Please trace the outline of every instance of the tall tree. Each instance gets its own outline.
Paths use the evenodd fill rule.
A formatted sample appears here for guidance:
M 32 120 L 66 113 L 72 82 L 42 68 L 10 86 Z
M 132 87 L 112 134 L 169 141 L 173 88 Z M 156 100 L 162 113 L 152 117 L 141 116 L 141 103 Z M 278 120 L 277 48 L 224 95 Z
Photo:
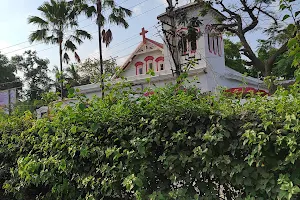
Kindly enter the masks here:
M 38 26 L 38 30 L 37 30 L 30 34 L 29 38 L 30 42 L 41 41 L 47 44 L 58 44 L 59 48 L 60 68 L 61 74 L 63 70 L 63 62 L 64 60 L 67 64 L 70 60 L 70 56 L 68 55 L 68 51 L 73 52 L 76 60 L 80 63 L 80 58 L 76 51 L 78 50 L 76 44 L 82 44 L 84 39 L 91 39 L 92 37 L 89 33 L 84 30 L 79 29 L 78 18 L 79 11 L 73 6 L 68 2 L 64 0 L 50 0 L 50 2 L 46 2 L 41 5 L 38 9 L 41 13 L 42 17 L 34 16 L 30 16 L 28 20 L 29 23 Z M 63 90 L 63 80 L 60 80 L 61 84 L 61 90 Z M 66 34 L 70 32 L 73 32 L 68 35 Z M 63 95 L 61 92 L 61 96 L 63 99 Z
M 106 47 L 112 42 L 113 37 L 111 29 L 106 30 L 102 28 L 105 24 L 107 22 L 119 25 L 125 28 L 130 27 L 125 18 L 132 15 L 132 13 L 130 10 L 116 4 L 115 0 L 95 0 L 90 4 L 88 0 L 74 0 L 69 2 L 76 6 L 80 4 L 80 10 L 85 13 L 87 17 L 96 18 L 96 22 L 98 27 L 99 52 L 101 81 L 102 97 L 104 96 L 104 82 L 103 77 L 104 73 L 102 49 L 102 42 L 105 43 Z M 104 14 L 104 10 L 105 12 L 107 15 Z
M 0 53 L 0 90 L 4 90 L 16 87 L 18 87 L 22 86 L 22 84 L 20 80 L 16 75 L 16 66 L 12 64 L 8 58 L 4 55 Z
M 52 70 L 52 74 L 53 73 L 55 78 L 53 83 L 52 85 L 55 89 L 55 91 L 64 97 L 68 96 L 67 95 L 67 91 L 65 85 L 66 87 L 66 79 L 67 75 L 65 71 L 62 72 L 60 71 L 58 66 L 54 66 Z M 61 82 L 63 82 L 63 88 L 61 88 Z
M 244 64 L 251 66 L 257 70 L 261 71 L 263 76 L 272 76 L 272 70 L 275 65 L 277 57 L 287 51 L 288 38 L 295 36 L 295 31 L 289 28 L 289 25 L 284 24 L 282 19 L 278 17 L 271 6 L 272 0 L 237 0 L 234 5 L 230 5 L 223 0 L 210 0 L 207 2 L 197 0 L 200 4 L 206 8 L 205 11 L 215 5 L 220 8 L 220 12 L 224 15 L 218 19 L 219 23 L 213 25 L 218 31 L 226 31 L 238 37 L 243 47 L 241 50 L 243 54 L 249 60 Z M 260 58 L 247 38 L 247 34 L 252 33 L 260 27 L 262 20 L 265 24 L 266 20 L 271 20 L 272 22 L 271 26 L 265 29 L 263 32 L 270 42 L 272 40 L 273 45 L 277 47 L 268 57 Z M 292 20 L 288 24 L 294 23 Z
M 92 82 L 97 82 L 101 81 L 101 73 L 99 68 L 100 60 L 95 58 L 93 59 L 88 59 L 81 63 L 79 67 L 79 71 L 82 75 L 84 79 L 88 79 Z M 117 71 L 117 66 L 116 59 L 112 58 L 113 59 L 104 60 L 103 63 L 104 73 L 103 78 L 109 78 L 114 75 Z
M 27 51 L 21 56 L 16 56 L 12 57 L 12 62 L 18 69 L 24 73 L 24 79 L 25 89 L 24 91 L 26 100 L 31 101 L 31 102 L 35 100 L 40 100 L 41 98 L 42 93 L 50 91 L 52 79 L 48 76 L 49 69 L 48 68 L 49 60 L 40 58 L 38 57 L 36 52 L 34 51 Z
M 69 86 L 72 87 L 78 86 L 81 85 L 82 78 L 81 77 L 79 73 L 78 66 L 74 64 L 70 64 L 68 68 L 66 70 L 66 80 Z
M 252 66 L 245 66 L 245 61 L 242 57 L 242 55 L 240 52 L 242 45 L 240 42 L 234 42 L 229 39 L 224 39 L 225 62 L 226 66 L 227 66 L 241 73 L 246 73 L 251 76 L 256 78 L 261 76 L 262 72 Z M 280 78 L 293 79 L 296 68 L 292 67 L 293 57 L 288 57 L 288 52 L 285 52 L 277 57 L 271 72 L 273 76 Z M 271 41 L 263 40 L 258 40 L 259 45 L 256 53 L 259 59 L 264 60 L 271 56 L 278 49 L 273 46 Z

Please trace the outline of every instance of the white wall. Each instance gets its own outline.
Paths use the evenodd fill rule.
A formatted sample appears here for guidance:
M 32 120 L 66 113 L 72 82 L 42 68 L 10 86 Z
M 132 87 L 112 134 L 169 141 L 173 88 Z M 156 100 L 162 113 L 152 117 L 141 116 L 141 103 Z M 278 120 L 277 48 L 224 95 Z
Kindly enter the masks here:
M 162 50 L 156 49 L 157 50 L 147 51 L 144 53 L 136 55 L 129 64 L 121 75 L 121 76 L 126 77 L 126 78 L 139 76 L 140 75 L 136 75 L 136 68 L 135 64 L 138 62 L 142 62 L 144 63 L 143 68 L 143 73 L 146 74 L 146 62 L 144 59 L 148 56 L 153 56 L 154 58 L 153 62 L 153 66 L 155 70 L 154 70 L 156 73 L 156 68 L 157 66 L 155 60 L 155 59 L 159 57 L 163 57 L 164 56 Z M 152 45 L 148 42 L 147 40 L 147 45 Z M 167 70 L 166 67 L 165 70 Z

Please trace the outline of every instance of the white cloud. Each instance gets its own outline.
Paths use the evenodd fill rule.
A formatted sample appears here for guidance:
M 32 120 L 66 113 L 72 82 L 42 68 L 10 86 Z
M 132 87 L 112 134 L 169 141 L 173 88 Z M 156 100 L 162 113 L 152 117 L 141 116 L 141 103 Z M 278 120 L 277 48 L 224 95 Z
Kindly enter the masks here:
M 136 6 L 132 9 L 132 10 L 134 14 L 134 15 L 138 15 L 142 13 L 142 8 L 143 4 L 140 5 Z

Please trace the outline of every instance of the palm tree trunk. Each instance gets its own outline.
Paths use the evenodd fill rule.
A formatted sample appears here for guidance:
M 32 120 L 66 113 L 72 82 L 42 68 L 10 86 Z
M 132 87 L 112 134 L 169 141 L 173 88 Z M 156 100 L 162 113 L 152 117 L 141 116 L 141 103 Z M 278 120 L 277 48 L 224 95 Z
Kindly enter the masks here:
M 104 72 L 103 67 L 103 62 L 102 47 L 102 43 L 101 26 L 100 20 L 101 12 L 101 0 L 97 0 L 97 10 L 98 18 L 97 16 L 98 32 L 99 47 L 100 61 L 100 71 L 101 79 L 100 77 L 101 82 L 101 86 L 102 98 L 104 98 L 104 81 L 103 76 Z
M 60 70 L 61 76 L 60 74 L 60 79 L 59 79 L 61 83 L 61 98 L 63 101 L 63 67 L 62 52 L 62 43 L 60 40 L 59 47 L 60 61 Z

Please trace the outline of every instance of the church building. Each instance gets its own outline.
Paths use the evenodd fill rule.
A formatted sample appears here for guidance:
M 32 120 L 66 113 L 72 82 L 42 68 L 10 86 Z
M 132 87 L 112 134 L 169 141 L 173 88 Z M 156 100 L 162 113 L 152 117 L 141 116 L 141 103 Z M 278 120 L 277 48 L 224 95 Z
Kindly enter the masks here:
M 183 69 L 188 68 L 188 84 L 195 86 L 202 92 L 216 92 L 220 87 L 225 88 L 231 91 L 237 89 L 245 88 L 250 88 L 267 91 L 262 81 L 252 77 L 247 77 L 225 65 L 224 46 L 223 38 L 222 34 L 213 29 L 212 24 L 217 23 L 217 18 L 223 17 L 221 13 L 212 8 L 203 17 L 200 15 L 201 7 L 198 3 L 190 3 L 175 9 L 175 13 L 182 13 L 186 19 L 196 19 L 201 22 L 194 29 L 197 33 L 198 37 L 188 38 L 188 25 L 177 20 L 176 23 L 176 36 L 178 41 L 179 59 L 180 64 Z M 121 81 L 122 76 L 136 88 L 144 89 L 146 87 L 161 87 L 170 82 L 176 83 L 176 77 L 174 73 L 175 67 L 171 54 L 168 47 L 166 35 L 162 36 L 164 43 L 157 42 L 151 39 L 147 38 L 147 31 L 142 27 L 141 36 L 141 42 L 121 67 L 122 71 L 120 75 L 112 77 L 111 83 Z M 100 83 L 94 83 L 77 87 L 80 91 L 88 97 L 101 96 L 101 90 Z M 167 33 L 170 28 L 170 19 L 167 15 L 167 13 L 163 13 L 156 18 L 162 23 L 162 29 Z M 153 74 L 147 73 L 151 71 Z M 149 85 L 149 77 L 151 81 Z
M 191 3 L 175 9 L 175 12 L 180 12 L 185 13 L 187 19 L 197 18 L 202 23 L 195 28 L 198 32 L 199 37 L 197 37 L 193 40 L 187 38 L 188 30 L 187 25 L 177 22 L 176 26 L 178 39 L 179 59 L 182 68 L 188 67 L 189 63 L 194 63 L 189 67 L 188 74 L 191 84 L 195 85 L 203 92 L 214 92 L 220 87 L 228 88 L 249 87 L 259 89 L 266 89 L 262 81 L 252 77 L 247 77 L 225 65 L 224 47 L 223 36 L 212 28 L 212 24 L 217 23 L 217 18 L 223 15 L 212 7 L 203 18 L 200 14 L 201 6 L 197 3 Z M 125 77 L 130 82 L 137 87 L 144 88 L 149 85 L 147 80 L 151 77 L 151 83 L 157 87 L 163 86 L 168 83 L 177 81 L 174 72 L 174 63 L 167 44 L 158 42 L 147 38 L 147 31 L 142 27 L 141 36 L 141 42 L 127 60 L 121 67 L 122 71 L 119 77 Z M 98 84 L 88 84 L 90 85 L 79 86 L 80 91 L 88 96 L 96 95 L 101 97 L 101 90 Z M 157 17 L 161 23 L 163 30 L 168 31 L 170 22 L 166 12 Z M 119 81 L 118 77 L 114 76 L 112 81 Z M 147 74 L 150 70 L 154 72 L 154 75 Z M 164 37 L 162 41 L 167 41 Z

